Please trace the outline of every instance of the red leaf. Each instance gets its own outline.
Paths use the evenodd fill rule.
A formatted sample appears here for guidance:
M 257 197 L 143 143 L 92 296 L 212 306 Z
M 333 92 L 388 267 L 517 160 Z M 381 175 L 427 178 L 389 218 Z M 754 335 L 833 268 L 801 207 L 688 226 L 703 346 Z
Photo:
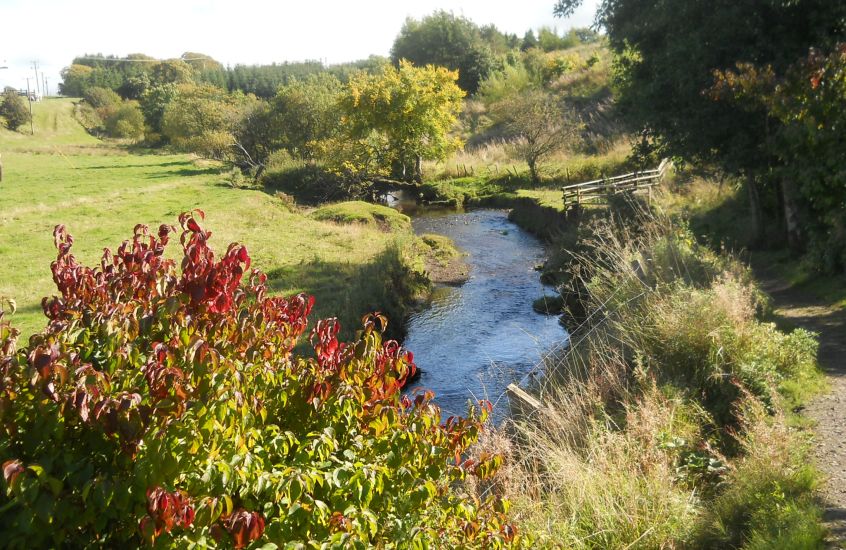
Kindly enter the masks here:
M 3 463 L 3 473 L 4 479 L 7 485 L 9 485 L 13 482 L 16 477 L 25 471 L 25 469 L 19 460 L 12 459 L 7 461 Z

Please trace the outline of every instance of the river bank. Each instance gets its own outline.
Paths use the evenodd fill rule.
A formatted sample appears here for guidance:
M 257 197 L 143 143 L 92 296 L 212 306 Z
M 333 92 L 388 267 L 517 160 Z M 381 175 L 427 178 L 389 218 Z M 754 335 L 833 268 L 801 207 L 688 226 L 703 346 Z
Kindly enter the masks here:
M 578 236 L 579 252 L 552 257 L 574 277 L 587 315 L 574 329 L 571 349 L 547 362 L 544 382 L 530 388 L 538 407 L 488 436 L 479 453 L 501 452 L 506 463 L 495 485 L 510 500 L 525 529 L 539 536 L 537 546 L 578 548 L 673 547 L 720 548 L 819 548 L 825 536 L 813 490 L 819 480 L 804 451 L 803 434 L 796 432 L 792 411 L 819 387 L 815 338 L 805 331 L 782 332 L 761 317 L 765 302 L 749 269 L 732 256 L 714 252 L 697 243 L 684 224 L 642 209 L 629 219 L 611 208 L 570 232 Z

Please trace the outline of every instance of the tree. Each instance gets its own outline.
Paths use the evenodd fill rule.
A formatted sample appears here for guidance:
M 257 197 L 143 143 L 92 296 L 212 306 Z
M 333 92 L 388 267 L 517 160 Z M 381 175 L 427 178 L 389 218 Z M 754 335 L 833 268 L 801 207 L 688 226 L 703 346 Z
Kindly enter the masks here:
M 511 135 L 515 137 L 514 147 L 517 154 L 527 162 L 532 180 L 536 184 L 540 182 L 538 163 L 549 155 L 573 143 L 577 140 L 581 127 L 574 113 L 562 107 L 555 97 L 545 91 L 535 90 L 512 96 L 494 106 L 494 120 L 504 125 Z
M 521 46 L 521 50 L 526 51 L 538 47 L 538 41 L 532 29 L 529 29 L 525 34 L 522 40 Z
M 457 72 L 430 65 L 418 68 L 403 59 L 397 69 L 389 65 L 378 75 L 359 74 L 350 81 L 340 100 L 341 111 L 343 115 L 339 139 L 324 142 L 323 151 L 339 148 L 339 164 L 352 171 L 363 173 L 387 173 L 398 179 L 420 181 L 422 177 L 422 159 L 440 160 L 460 146 L 460 140 L 450 136 L 450 131 L 457 120 L 464 92 L 456 84 Z
M 107 135 L 111 137 L 132 139 L 136 140 L 141 139 L 144 135 L 144 117 L 136 101 L 127 100 L 120 103 L 108 116 L 103 119 L 104 127 Z
M 260 169 L 270 149 L 263 153 L 263 148 L 270 145 L 260 138 L 268 131 L 260 124 L 254 129 L 249 128 L 251 122 L 265 122 L 261 118 L 266 112 L 254 96 L 247 96 L 239 92 L 231 94 L 214 86 L 188 84 L 180 87 L 177 96 L 167 104 L 162 121 L 162 133 L 174 146 L 206 158 L 232 163 L 242 168 Z M 251 139 L 243 144 L 238 140 L 245 136 Z M 254 149 L 248 150 L 245 143 Z
M 480 27 L 480 35 L 484 41 L 495 55 L 505 55 L 510 51 L 516 49 L 520 44 L 520 40 L 515 34 L 505 33 L 501 32 L 495 25 L 490 24 Z
M 259 100 L 250 104 L 242 113 L 232 130 L 232 142 L 234 162 L 243 170 L 248 170 L 252 171 L 256 180 L 261 176 L 266 168 L 266 163 L 273 152 L 282 149 L 284 145 L 283 132 L 277 115 L 267 101 Z
M 469 94 L 475 93 L 479 84 L 497 64 L 489 46 L 485 42 L 478 27 L 471 20 L 443 11 L 438 11 L 420 21 L 408 18 L 392 46 L 391 57 L 394 64 L 398 65 L 401 59 L 405 59 L 419 66 L 431 64 L 458 71 L 458 85 Z
M 205 54 L 194 52 L 185 52 L 180 57 L 180 59 L 189 65 L 195 72 L 212 71 L 221 71 L 225 70 L 223 65 L 211 57 Z
M 233 141 L 232 130 L 240 114 L 230 100 L 228 93 L 212 86 L 187 84 L 180 87 L 178 95 L 165 107 L 162 122 L 162 134 L 177 148 L 195 153 L 205 158 L 224 160 L 230 155 Z
M 155 141 L 162 135 L 162 123 L 167 106 L 179 95 L 179 86 L 175 84 L 165 84 L 149 88 L 144 94 L 140 102 L 140 107 L 144 116 L 146 127 L 147 125 L 147 139 Z
M 0 102 L 0 116 L 5 122 L 5 126 L 10 130 L 14 131 L 31 120 L 31 117 L 29 109 L 24 101 L 14 89 L 7 88 L 2 95 L 2 102 Z
M 150 71 L 150 79 L 152 85 L 159 85 L 172 83 L 177 84 L 189 83 L 193 81 L 193 70 L 189 64 L 180 59 L 172 59 L 154 64 Z
M 84 99 L 93 109 L 111 109 L 117 107 L 122 101 L 121 97 L 114 91 L 108 88 L 96 87 L 92 87 L 85 90 Z
M 542 49 L 547 52 L 574 47 L 580 43 L 579 36 L 572 31 L 564 36 L 560 36 L 555 28 L 541 27 L 538 32 L 538 46 Z
M 62 70 L 61 75 L 63 80 L 59 85 L 59 94 L 70 97 L 82 97 L 89 85 L 89 80 L 94 70 L 93 68 L 85 65 L 77 64 L 74 64 Z
M 142 98 L 151 85 L 150 77 L 147 72 L 143 72 L 138 75 L 127 77 L 122 85 L 117 90 L 121 97 L 127 99 L 138 100 Z
M 728 101 L 757 110 L 764 106 L 772 120 L 771 139 L 763 146 L 771 157 L 778 159 L 770 167 L 772 176 L 781 183 L 783 196 L 792 193 L 783 204 L 789 238 L 804 237 L 814 265 L 828 272 L 846 271 L 846 149 L 843 144 L 841 128 L 846 124 L 846 42 L 827 53 L 813 48 L 804 59 L 788 68 L 785 74 L 777 74 L 772 66 L 758 66 L 751 63 L 740 63 L 732 70 L 719 72 L 711 95 L 715 100 Z
M 758 205 L 757 218 L 761 219 L 759 194 L 781 195 L 770 202 L 784 206 L 780 214 L 785 237 L 798 244 L 802 237 L 787 230 L 798 226 L 791 221 L 801 210 L 792 204 L 795 194 L 792 181 L 774 181 L 771 168 L 780 162 L 768 146 L 780 124 L 771 114 L 765 104 L 716 98 L 710 93 L 720 72 L 733 70 L 738 62 L 771 67 L 775 74 L 784 74 L 787 68 L 805 56 L 809 47 L 830 47 L 846 30 L 846 3 L 826 0 L 765 0 L 758 2 L 717 1 L 708 3 L 679 0 L 651 3 L 634 0 L 602 0 L 598 11 L 597 24 L 607 30 L 611 46 L 618 54 L 618 84 L 622 108 L 634 125 L 648 128 L 658 137 L 665 153 L 715 165 L 728 173 L 747 177 L 752 209 Z M 558 0 L 555 10 L 558 15 L 569 16 L 582 0 Z
M 271 102 L 272 109 L 275 116 L 274 123 L 278 129 L 281 147 L 285 148 L 293 155 L 305 159 L 314 157 L 314 146 L 317 142 L 330 138 L 337 130 L 340 117 L 339 100 L 343 87 L 340 81 L 329 73 L 319 73 L 294 80 L 290 83 L 280 87 Z

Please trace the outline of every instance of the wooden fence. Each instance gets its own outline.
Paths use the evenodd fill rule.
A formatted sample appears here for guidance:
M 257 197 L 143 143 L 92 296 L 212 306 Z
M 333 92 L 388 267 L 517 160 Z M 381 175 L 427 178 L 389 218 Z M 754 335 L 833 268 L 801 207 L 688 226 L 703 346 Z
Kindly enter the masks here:
M 664 159 L 656 169 L 642 171 L 570 185 L 562 187 L 564 204 L 565 208 L 590 202 L 606 200 L 610 196 L 623 193 L 631 193 L 648 192 L 662 180 L 667 170 L 672 164 L 669 159 Z

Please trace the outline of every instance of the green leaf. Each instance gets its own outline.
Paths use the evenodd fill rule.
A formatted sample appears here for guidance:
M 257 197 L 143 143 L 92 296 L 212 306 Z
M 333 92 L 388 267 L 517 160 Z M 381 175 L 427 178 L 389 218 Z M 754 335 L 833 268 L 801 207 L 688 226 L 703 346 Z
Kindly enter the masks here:
M 288 486 L 288 496 L 291 503 L 295 502 L 299 499 L 303 492 L 303 487 L 301 481 L 296 477 L 291 479 Z

